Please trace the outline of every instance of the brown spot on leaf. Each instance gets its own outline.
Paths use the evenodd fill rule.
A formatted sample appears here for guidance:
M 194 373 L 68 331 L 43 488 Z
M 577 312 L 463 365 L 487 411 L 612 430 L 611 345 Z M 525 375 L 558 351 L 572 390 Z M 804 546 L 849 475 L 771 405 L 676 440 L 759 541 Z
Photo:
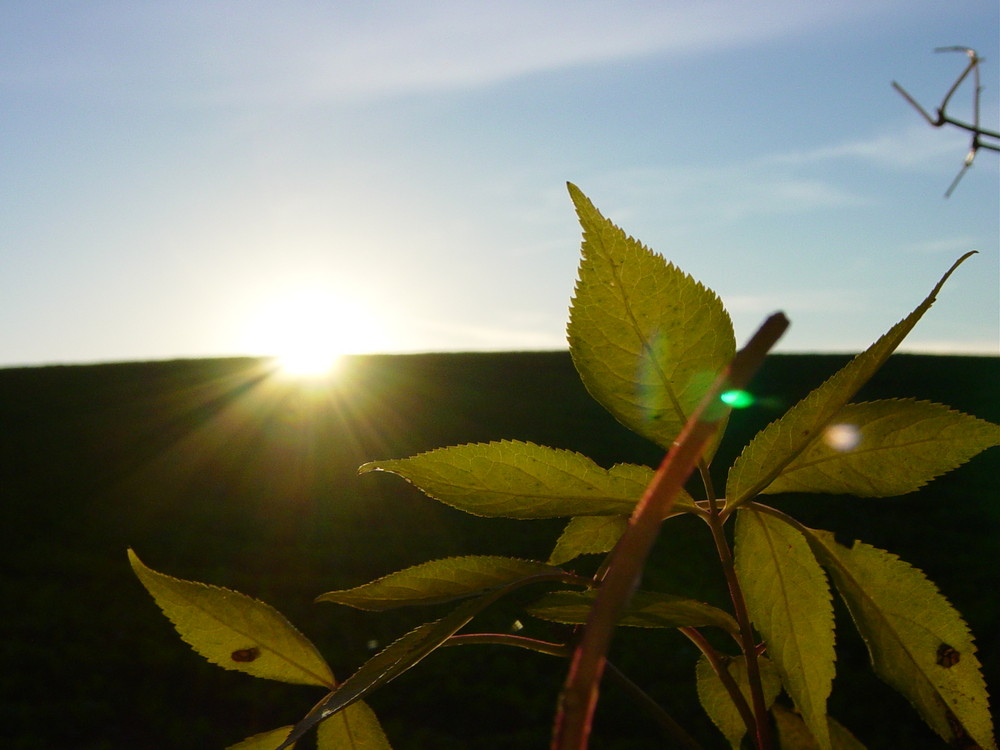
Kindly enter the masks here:
M 236 650 L 232 652 L 231 657 L 233 661 L 240 662 L 250 662 L 256 660 L 260 655 L 260 650 L 256 647 L 251 647 L 249 648 Z
M 945 717 L 953 736 L 950 743 L 952 746 L 961 750 L 982 750 L 981 746 L 976 743 L 968 734 L 964 727 L 951 710 L 945 708 Z
M 950 668 L 960 661 L 960 652 L 946 643 L 942 643 L 939 647 L 937 651 L 936 663 L 945 668 Z

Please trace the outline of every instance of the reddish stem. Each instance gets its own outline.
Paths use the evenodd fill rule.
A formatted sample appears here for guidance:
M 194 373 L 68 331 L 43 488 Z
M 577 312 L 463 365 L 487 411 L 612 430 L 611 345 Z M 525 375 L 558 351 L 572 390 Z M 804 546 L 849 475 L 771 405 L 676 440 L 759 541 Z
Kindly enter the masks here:
M 729 408 L 719 398 L 726 391 L 745 388 L 769 351 L 787 328 L 788 320 L 778 312 L 768 319 L 718 378 L 689 419 L 650 483 L 632 515 L 629 526 L 610 556 L 610 563 L 574 654 L 560 702 L 551 746 L 553 750 L 585 750 L 588 745 L 591 724 L 599 693 L 599 685 L 605 668 L 607 651 L 618 618 L 630 600 L 663 520 L 669 512 L 678 493 L 696 466 Z

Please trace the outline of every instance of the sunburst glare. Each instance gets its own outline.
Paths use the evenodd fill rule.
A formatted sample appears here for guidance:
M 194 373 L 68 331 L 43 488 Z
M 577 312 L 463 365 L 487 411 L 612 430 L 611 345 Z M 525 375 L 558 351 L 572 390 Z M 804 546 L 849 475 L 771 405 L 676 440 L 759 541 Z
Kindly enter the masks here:
M 319 287 L 286 292 L 268 301 L 251 323 L 247 334 L 248 346 L 253 352 L 275 356 L 281 373 L 294 377 L 323 377 L 334 373 L 342 357 L 348 354 L 371 353 L 385 349 L 386 341 L 383 331 L 371 309 L 362 303 L 341 293 Z

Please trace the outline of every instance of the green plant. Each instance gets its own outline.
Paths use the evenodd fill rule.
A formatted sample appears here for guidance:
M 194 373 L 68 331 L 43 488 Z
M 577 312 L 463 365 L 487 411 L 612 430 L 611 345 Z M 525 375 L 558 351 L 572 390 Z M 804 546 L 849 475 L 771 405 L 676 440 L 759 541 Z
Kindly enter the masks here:
M 314 646 L 274 609 L 243 594 L 154 572 L 129 551 L 132 568 L 186 641 L 212 663 L 263 678 L 320 686 L 329 692 L 299 723 L 239 742 L 240 750 L 288 748 L 315 727 L 319 749 L 390 747 L 365 697 L 444 645 L 502 644 L 564 658 L 570 665 L 553 735 L 553 749 L 584 748 L 602 674 L 621 680 L 681 747 L 699 747 L 683 728 L 607 662 L 606 651 L 615 627 L 677 628 L 702 651 L 695 678 L 702 706 L 732 746 L 854 748 L 862 745 L 825 710 L 836 665 L 831 581 L 867 644 L 875 673 L 909 700 L 926 723 L 944 740 L 958 747 L 996 748 L 986 691 L 971 634 L 960 616 L 922 572 L 888 552 L 856 540 L 850 547 L 762 502 L 767 494 L 826 492 L 874 498 L 909 493 L 989 447 L 1000 445 L 1000 426 L 927 402 L 904 399 L 849 403 L 928 309 L 950 274 L 969 256 L 959 259 L 918 307 L 867 349 L 753 438 L 731 468 L 721 494 L 708 471 L 731 410 L 753 401 L 749 377 L 788 324 L 778 313 L 736 354 L 731 320 L 716 295 L 606 220 L 577 188 L 569 186 L 584 232 L 583 255 L 568 328 L 572 359 L 588 391 L 623 424 L 668 451 L 660 469 L 621 464 L 605 469 L 575 452 L 514 441 L 446 447 L 406 458 L 370 462 L 359 470 L 397 473 L 432 498 L 475 515 L 522 519 L 569 518 L 546 562 L 491 556 L 455 557 L 416 565 L 355 588 L 326 592 L 317 600 L 378 611 L 404 606 L 461 602 L 443 616 L 406 633 L 339 684 Z M 664 521 L 691 514 L 705 521 L 730 593 L 729 611 L 699 601 L 637 588 L 646 559 Z M 545 588 L 526 610 L 532 616 L 565 626 L 565 639 L 554 643 L 514 633 L 458 633 L 495 601 L 527 586 Z M 566 565 L 587 555 L 606 555 L 594 573 L 582 574 Z M 701 481 L 698 500 L 683 487 L 692 473 Z

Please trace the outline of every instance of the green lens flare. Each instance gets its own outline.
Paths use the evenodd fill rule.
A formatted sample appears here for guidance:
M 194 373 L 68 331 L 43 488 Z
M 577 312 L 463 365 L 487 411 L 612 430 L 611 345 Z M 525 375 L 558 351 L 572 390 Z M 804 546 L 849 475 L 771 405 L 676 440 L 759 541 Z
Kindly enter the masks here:
M 722 393 L 720 397 L 723 402 L 733 408 L 739 409 L 748 407 L 754 403 L 754 397 L 748 392 L 741 390 L 732 390 Z

